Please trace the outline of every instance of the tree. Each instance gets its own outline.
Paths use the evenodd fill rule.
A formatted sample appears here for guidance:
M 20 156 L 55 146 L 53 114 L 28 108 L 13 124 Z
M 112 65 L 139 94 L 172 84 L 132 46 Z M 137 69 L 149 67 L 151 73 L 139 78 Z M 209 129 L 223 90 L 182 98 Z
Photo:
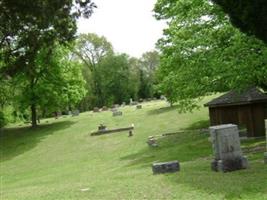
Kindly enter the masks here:
M 159 53 L 156 51 L 152 51 L 144 53 L 140 59 L 140 80 L 139 97 L 144 98 L 149 98 L 153 96 L 155 92 L 154 90 L 155 78 L 155 72 L 159 65 Z
M 91 79 L 92 83 L 90 84 L 94 96 L 97 98 L 96 103 L 97 106 L 101 106 L 104 104 L 104 100 L 102 88 L 101 84 L 101 75 L 98 68 L 99 63 L 107 56 L 111 54 L 113 54 L 113 49 L 111 43 L 109 43 L 105 37 L 101 37 L 97 35 L 92 33 L 87 33 L 89 34 L 81 34 L 78 39 L 74 51 L 74 53 L 79 60 L 88 68 L 90 73 L 91 73 Z
M 44 48 L 52 47 L 56 42 L 60 43 L 65 43 L 73 39 L 75 35 L 77 27 L 76 26 L 76 19 L 82 15 L 86 17 L 90 16 L 95 5 L 89 0 L 75 0 L 75 4 L 69 0 L 39 0 L 33 1 L 27 0 L 23 1 L 1 0 L 0 3 L 0 47 L 2 51 L 0 51 L 0 57 L 2 58 L 4 63 L 1 67 L 0 75 L 7 74 L 11 76 L 21 71 L 25 71 L 30 75 L 34 68 L 34 60 L 40 50 Z
M 115 55 L 110 54 L 110 55 L 104 58 L 99 64 L 100 79 L 102 84 L 102 88 L 104 100 L 104 104 L 107 105 L 111 105 L 115 103 L 120 104 L 123 102 L 127 102 L 130 98 L 130 94 L 133 89 L 132 90 L 133 85 L 131 85 L 130 78 L 131 74 L 129 64 L 129 59 L 127 55 L 125 54 L 121 54 Z
M 81 65 L 72 61 L 69 56 L 70 52 L 68 49 L 59 46 L 53 49 L 53 55 L 47 62 L 46 58 L 46 54 L 47 48 L 40 51 L 36 59 L 35 63 L 35 67 L 36 73 L 33 80 L 27 78 L 27 76 L 19 76 L 18 79 L 20 79 L 20 92 L 17 96 L 18 102 L 21 110 L 29 109 L 27 108 L 30 107 L 32 115 L 31 121 L 33 126 L 37 126 L 37 110 L 46 112 L 50 112 L 65 109 L 73 106 L 77 104 L 85 95 L 84 82 L 81 71 Z
M 47 62 L 52 58 L 53 49 L 56 44 L 66 44 L 74 39 L 77 27 L 76 26 L 76 19 L 81 16 L 88 17 L 90 16 L 95 5 L 91 0 L 77 0 L 73 1 L 67 0 L 41 0 L 31 1 L 27 0 L 23 1 L 0 0 L 0 57 L 0 77 L 13 77 L 17 75 L 23 75 L 28 82 L 31 93 L 28 93 L 32 103 L 31 107 L 32 113 L 32 125 L 36 126 L 36 116 L 35 93 L 33 92 L 40 73 L 48 74 L 49 71 Z M 43 59 L 44 63 L 43 71 L 39 71 L 40 67 L 39 66 L 37 57 L 41 55 L 46 58 Z
M 208 1 L 202 0 L 175 1 L 167 0 L 159 0 L 155 7 L 156 17 L 159 19 L 167 19 L 169 26 L 164 32 L 164 37 L 158 41 L 158 46 L 162 53 L 160 64 L 160 68 L 158 73 L 161 81 L 159 88 L 162 88 L 167 98 L 173 100 L 175 98 L 178 103 L 180 110 L 185 111 L 195 108 L 198 98 L 216 92 L 220 92 L 235 88 L 241 89 L 253 85 L 259 86 L 266 85 L 266 57 L 267 49 L 265 44 L 253 37 L 249 37 L 239 31 L 231 25 L 227 17 L 218 6 L 212 4 Z
M 267 42 L 267 3 L 265 0 L 234 0 L 236 1 L 230 0 L 213 0 L 216 4 L 220 5 L 222 8 L 229 16 L 233 25 L 237 27 L 242 31 L 250 35 L 254 35 L 265 42 Z

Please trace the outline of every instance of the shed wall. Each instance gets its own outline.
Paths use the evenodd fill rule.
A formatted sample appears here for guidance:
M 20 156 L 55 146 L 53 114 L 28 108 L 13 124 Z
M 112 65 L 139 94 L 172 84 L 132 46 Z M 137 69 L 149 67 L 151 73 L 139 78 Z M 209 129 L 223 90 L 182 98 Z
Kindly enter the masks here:
M 261 103 L 263 104 L 251 104 L 245 105 L 218 107 L 209 107 L 210 123 L 212 125 L 217 125 L 231 123 L 236 124 L 240 126 L 245 126 L 247 129 L 247 136 L 249 137 L 253 137 L 264 136 L 265 134 L 265 130 L 264 119 L 265 119 L 267 115 L 266 110 L 266 104 Z

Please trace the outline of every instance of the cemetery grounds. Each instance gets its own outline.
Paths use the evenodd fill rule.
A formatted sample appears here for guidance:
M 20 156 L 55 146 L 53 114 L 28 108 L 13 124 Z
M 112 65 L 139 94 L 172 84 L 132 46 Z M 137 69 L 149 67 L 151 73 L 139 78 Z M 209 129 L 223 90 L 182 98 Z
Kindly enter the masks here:
M 123 116 L 113 117 L 110 111 L 96 113 L 90 112 L 83 113 L 76 117 L 62 117 L 56 120 L 52 118 L 42 120 L 40 126 L 36 129 L 32 129 L 26 126 L 13 125 L 0 133 L 0 151 L 1 155 L 0 170 L 0 200 L 40 200 L 113 199 L 206 199 L 267 199 L 267 165 L 263 165 L 263 153 L 265 149 L 265 139 L 257 139 L 241 141 L 243 152 L 249 159 L 249 169 L 226 173 L 217 173 L 210 170 L 210 163 L 213 158 L 211 144 L 208 139 L 208 109 L 203 107 L 191 113 L 179 114 L 175 108 L 170 108 L 165 101 L 150 101 L 142 104 L 142 109 L 137 109 L 133 106 L 128 106 L 118 109 L 123 112 Z M 180 160 L 181 171 L 176 173 L 156 175 L 152 174 L 151 166 L 153 162 L 173 161 L 171 160 Z M 122 132 L 98 136 L 90 136 L 90 132 L 95 131 L 101 122 L 109 128 L 127 127 L 134 123 L 133 137 L 128 137 L 128 132 Z M 178 132 L 179 133 L 157 139 L 159 147 L 149 147 L 146 142 L 149 136 Z M 201 105 L 214 97 L 206 97 L 200 104 Z

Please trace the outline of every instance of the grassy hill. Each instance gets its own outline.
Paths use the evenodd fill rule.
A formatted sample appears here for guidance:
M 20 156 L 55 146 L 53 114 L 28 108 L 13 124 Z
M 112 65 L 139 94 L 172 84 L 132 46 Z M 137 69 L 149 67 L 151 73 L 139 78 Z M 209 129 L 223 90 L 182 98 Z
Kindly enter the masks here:
M 149 147 L 146 143 L 148 136 L 155 135 L 186 129 L 190 130 L 208 127 L 208 109 L 203 107 L 193 113 L 179 114 L 175 108 L 169 108 L 164 101 L 154 101 L 143 104 L 143 109 L 139 110 L 129 106 L 122 108 L 123 116 L 119 117 L 113 117 L 110 111 L 98 113 L 86 112 L 77 117 L 69 117 L 56 120 L 52 119 L 43 120 L 41 126 L 34 130 L 27 127 L 11 127 L 1 131 L 0 138 L 1 142 L 0 151 L 1 155 L 0 172 L 1 176 L 0 189 L 0 200 L 33 200 L 40 199 L 44 200 L 93 199 L 216 199 L 267 199 L 267 166 L 262 163 L 265 140 L 252 140 L 241 143 L 249 159 L 250 169 L 228 173 L 215 173 L 210 170 L 210 163 L 212 159 L 212 153 L 211 144 L 208 140 L 209 135 L 202 131 L 187 131 L 159 139 L 159 147 Z M 158 161 L 169 161 L 171 160 L 179 160 L 181 165 L 181 171 L 177 173 L 160 175 L 152 175 L 151 163 Z M 90 132 L 96 130 L 101 122 L 109 128 L 123 127 L 135 124 L 134 137 L 128 137 L 128 132 L 123 132 L 100 136 L 90 136 Z

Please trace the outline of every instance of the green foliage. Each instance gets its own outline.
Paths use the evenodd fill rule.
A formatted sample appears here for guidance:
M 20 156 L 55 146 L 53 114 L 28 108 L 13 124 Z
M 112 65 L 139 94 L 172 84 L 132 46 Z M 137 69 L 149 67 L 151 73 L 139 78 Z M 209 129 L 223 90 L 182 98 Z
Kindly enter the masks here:
M 267 4 L 265 0 L 245 0 L 247 1 L 239 0 L 234 0 L 236 1 L 228 0 L 213 0 L 213 3 L 214 2 L 222 7 L 224 11 L 228 14 L 233 25 L 237 27 L 242 31 L 248 34 L 249 35 L 253 34 L 258 38 L 262 40 L 266 43 L 267 41 L 267 30 L 266 32 L 267 18 L 266 14 L 267 12 Z
M 58 46 L 53 49 L 52 55 L 47 61 L 46 57 L 47 53 L 51 49 L 44 49 L 39 53 L 35 62 L 35 74 L 33 79 L 28 79 L 28 77 L 24 75 L 18 76 L 13 79 L 18 82 L 16 95 L 14 99 L 14 106 L 17 105 L 17 109 L 23 112 L 33 106 L 35 110 L 31 112 L 36 112 L 36 118 L 31 120 L 36 120 L 38 116 L 46 116 L 53 112 L 61 110 L 68 110 L 71 108 L 76 106 L 80 100 L 84 97 L 86 92 L 84 88 L 85 81 L 82 76 L 82 67 L 79 63 L 75 62 L 70 59 L 70 51 L 66 48 Z
M 266 86 L 266 78 L 267 72 L 266 63 L 266 46 L 260 41 L 254 38 L 241 33 L 231 25 L 228 19 L 219 7 L 205 0 L 193 0 L 183 1 L 159 0 L 155 6 L 156 17 L 159 19 L 167 19 L 169 27 L 164 32 L 164 37 L 158 41 L 158 47 L 162 52 L 160 68 L 157 73 L 160 81 L 159 87 L 166 96 L 170 102 L 177 102 L 181 111 L 191 110 L 196 107 L 197 99 L 214 92 L 220 92 L 235 88 L 241 89 L 252 85 L 259 86 Z
M 87 95 L 80 104 L 80 108 L 87 110 L 89 108 L 105 106 L 109 106 L 113 104 L 120 104 L 123 102 L 128 102 L 130 98 L 136 99 L 152 97 L 154 93 L 153 89 L 154 79 L 154 72 L 158 65 L 159 61 L 159 56 L 157 52 L 147 52 L 140 59 L 132 58 L 124 54 L 114 54 L 112 46 L 106 39 L 107 38 L 98 36 L 95 34 L 89 33 L 87 34 L 81 34 L 77 40 L 75 49 L 73 51 L 75 59 L 84 65 L 83 75 L 87 83 L 86 87 L 88 91 Z
M 41 0 L 29 1 L 31 0 L 20 1 L 0 0 L 0 56 L 4 62 L 0 69 L 0 75 L 6 74 L 13 76 L 20 72 L 27 72 L 29 75 L 34 67 L 34 61 L 40 50 L 46 48 L 52 47 L 57 42 L 61 44 L 65 44 L 71 40 L 73 40 L 77 28 L 76 23 L 76 19 L 81 16 L 89 17 L 90 16 L 95 5 L 91 0 L 78 0 L 74 1 L 66 0 L 57 1 L 53 0 Z
M 0 113 L 0 128 L 4 127 L 6 124 L 7 123 L 3 112 L 1 110 Z

